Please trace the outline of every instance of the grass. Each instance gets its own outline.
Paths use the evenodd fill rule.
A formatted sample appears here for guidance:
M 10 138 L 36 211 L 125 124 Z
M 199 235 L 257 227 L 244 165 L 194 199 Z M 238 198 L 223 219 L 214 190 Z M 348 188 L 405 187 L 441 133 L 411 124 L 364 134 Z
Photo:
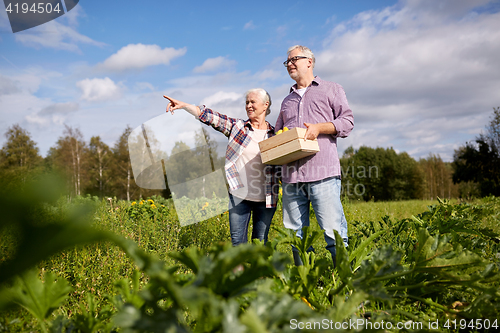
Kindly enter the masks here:
M 380 221 L 384 216 L 388 216 L 392 219 L 398 219 L 409 218 L 412 216 L 426 211 L 428 206 L 435 204 L 437 204 L 437 201 L 425 200 L 409 200 L 407 201 L 379 202 L 373 202 L 351 201 L 344 204 L 344 210 L 348 223 L 354 221 L 362 221 L 366 222 L 371 221 Z

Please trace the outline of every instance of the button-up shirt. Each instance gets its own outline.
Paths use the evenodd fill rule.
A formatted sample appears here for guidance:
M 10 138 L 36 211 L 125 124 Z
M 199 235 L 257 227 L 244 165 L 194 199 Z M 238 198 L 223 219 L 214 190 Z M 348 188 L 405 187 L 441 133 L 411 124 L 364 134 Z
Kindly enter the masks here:
M 236 166 L 236 162 L 250 142 L 254 132 L 249 119 L 245 120 L 229 117 L 212 110 L 204 106 L 200 106 L 201 112 L 198 119 L 203 123 L 211 126 L 218 131 L 224 134 L 229 140 L 226 150 L 225 161 L 225 172 L 227 181 L 230 189 L 235 190 L 244 186 L 240 176 L 239 171 Z M 264 168 L 265 178 L 266 208 L 276 207 L 278 199 L 279 186 L 278 179 L 279 174 L 278 167 L 267 165 Z M 266 121 L 268 127 L 268 131 L 265 138 L 274 137 L 274 128 Z
M 335 176 L 341 176 L 341 170 L 337 147 L 337 137 L 346 138 L 354 127 L 353 113 L 349 106 L 344 90 L 339 84 L 323 80 L 316 76 L 301 98 L 295 84 L 290 90 L 290 94 L 282 101 L 281 110 L 274 129 L 278 130 L 286 127 L 290 129 L 296 127 L 306 128 L 304 123 L 316 124 L 317 123 L 332 122 L 337 132 L 336 134 L 319 134 L 317 138 L 320 150 L 318 153 L 287 164 L 283 166 L 282 180 L 287 183 L 312 182 Z

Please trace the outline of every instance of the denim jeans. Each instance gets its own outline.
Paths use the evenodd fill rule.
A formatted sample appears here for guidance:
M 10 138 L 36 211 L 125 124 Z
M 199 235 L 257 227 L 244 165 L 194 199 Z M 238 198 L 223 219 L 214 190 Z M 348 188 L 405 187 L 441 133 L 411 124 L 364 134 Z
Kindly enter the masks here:
M 255 202 L 242 199 L 229 194 L 229 219 L 231 239 L 233 246 L 248 242 L 248 230 L 251 214 L 253 222 L 252 239 L 258 239 L 262 241 L 267 242 L 270 227 L 273 216 L 277 208 L 266 208 L 266 202 Z
M 309 216 L 310 204 L 312 204 L 318 223 L 325 232 L 325 240 L 327 244 L 326 248 L 331 254 L 334 265 L 336 259 L 335 238 L 333 230 L 336 230 L 341 236 L 346 247 L 348 243 L 347 228 L 347 224 L 340 198 L 341 188 L 341 182 L 340 177 L 332 177 L 313 182 L 297 183 L 283 183 L 283 216 L 284 226 L 295 231 L 297 236 L 302 238 L 302 227 L 310 225 Z M 297 251 L 294 247 L 294 260 L 297 265 L 301 264 Z

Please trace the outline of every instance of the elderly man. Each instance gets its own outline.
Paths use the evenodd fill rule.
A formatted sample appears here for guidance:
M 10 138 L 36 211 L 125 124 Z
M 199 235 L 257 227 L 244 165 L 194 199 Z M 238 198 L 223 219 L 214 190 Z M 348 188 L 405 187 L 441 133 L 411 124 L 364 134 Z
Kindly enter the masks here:
M 347 224 L 340 199 L 341 187 L 341 170 L 337 147 L 337 137 L 343 138 L 348 136 L 354 125 L 352 112 L 348 104 L 344 90 L 339 84 L 323 80 L 313 74 L 315 59 L 311 49 L 296 44 L 287 51 L 288 57 L 284 64 L 290 76 L 296 83 L 290 90 L 290 94 L 283 100 L 275 129 L 301 127 L 306 128 L 305 140 L 313 140 L 317 138 L 320 149 L 318 153 L 283 166 L 282 184 L 283 188 L 283 218 L 285 227 L 294 230 L 298 237 L 302 237 L 302 227 L 309 226 L 309 208 L 311 203 L 315 212 L 318 223 L 325 233 L 326 248 L 330 251 L 334 266 L 336 258 L 335 239 L 333 231 L 337 229 L 347 247 Z M 297 266 L 302 264 L 297 249 L 293 248 L 294 261 Z

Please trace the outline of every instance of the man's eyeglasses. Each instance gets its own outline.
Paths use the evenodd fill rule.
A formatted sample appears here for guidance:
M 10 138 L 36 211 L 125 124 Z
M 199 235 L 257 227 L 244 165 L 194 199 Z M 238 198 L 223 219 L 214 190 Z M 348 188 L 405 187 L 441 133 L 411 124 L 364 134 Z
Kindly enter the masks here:
M 295 65 L 295 62 L 296 64 L 297 60 L 302 59 L 306 59 L 309 57 L 301 56 L 296 56 L 286 60 L 283 64 L 285 67 L 289 67 L 288 66 L 290 62 Z

